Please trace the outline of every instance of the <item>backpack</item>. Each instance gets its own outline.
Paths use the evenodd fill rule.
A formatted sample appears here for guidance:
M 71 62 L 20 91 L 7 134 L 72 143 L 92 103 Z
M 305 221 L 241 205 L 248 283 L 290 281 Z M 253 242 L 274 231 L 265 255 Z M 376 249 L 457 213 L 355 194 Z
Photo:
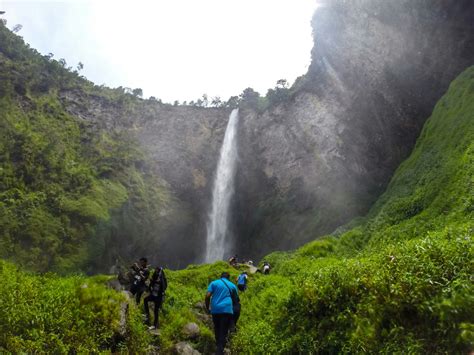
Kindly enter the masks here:
M 240 274 L 237 281 L 238 285 L 245 285 L 247 280 L 246 275 L 244 274 Z

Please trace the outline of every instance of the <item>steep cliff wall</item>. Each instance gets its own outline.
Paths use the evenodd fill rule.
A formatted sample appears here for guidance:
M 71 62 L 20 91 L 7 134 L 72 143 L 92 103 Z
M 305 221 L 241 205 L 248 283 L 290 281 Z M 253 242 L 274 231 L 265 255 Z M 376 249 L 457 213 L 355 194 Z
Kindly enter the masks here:
M 320 235 L 328 233 L 357 216 L 363 215 L 385 188 L 396 167 L 409 154 L 426 119 L 452 79 L 474 61 L 473 36 L 474 3 L 468 0 L 430 1 L 425 0 L 388 2 L 378 0 L 326 1 L 313 17 L 314 45 L 310 70 L 296 82 L 288 99 L 261 112 L 242 107 L 239 134 L 239 160 L 232 226 L 235 242 L 229 249 L 244 256 L 258 257 L 272 250 L 293 248 Z M 89 96 L 87 105 L 81 105 L 82 115 L 109 127 L 126 126 L 133 130 L 152 160 L 151 170 L 165 180 L 178 202 L 177 217 L 163 239 L 167 262 L 174 264 L 175 254 L 184 262 L 198 261 L 204 245 L 211 186 L 229 110 L 188 107 L 173 107 L 147 101 L 128 108 L 94 100 Z M 75 106 L 70 95 L 64 95 L 64 102 L 67 107 Z
M 159 178 L 173 198 L 172 204 L 162 211 L 162 218 L 157 229 L 151 232 L 159 242 L 159 247 L 152 250 L 143 250 L 139 249 L 141 253 L 153 255 L 161 263 L 175 267 L 183 266 L 200 259 L 205 247 L 206 224 L 213 179 L 220 147 L 223 139 L 230 109 L 216 109 L 186 106 L 173 106 L 150 100 L 132 100 L 128 102 L 119 102 L 103 96 L 85 93 L 77 90 L 64 90 L 59 94 L 67 111 L 74 116 L 91 123 L 95 130 L 124 130 L 136 138 L 148 159 L 141 168 Z M 137 249 L 124 251 L 124 255 L 137 254 Z
M 394 170 L 410 152 L 420 131 L 436 102 L 446 90 L 451 80 L 474 61 L 474 3 L 470 1 L 427 1 L 423 0 L 390 2 L 375 0 L 359 0 L 353 1 L 335 0 L 323 2 L 312 21 L 315 44 L 312 53 L 312 63 L 308 73 L 296 82 L 291 99 L 261 114 L 250 111 L 243 112 L 240 140 L 242 167 L 239 171 L 239 183 L 235 222 L 243 239 L 241 252 L 258 256 L 271 249 L 287 249 L 331 231 L 356 216 L 364 214 L 385 187 Z

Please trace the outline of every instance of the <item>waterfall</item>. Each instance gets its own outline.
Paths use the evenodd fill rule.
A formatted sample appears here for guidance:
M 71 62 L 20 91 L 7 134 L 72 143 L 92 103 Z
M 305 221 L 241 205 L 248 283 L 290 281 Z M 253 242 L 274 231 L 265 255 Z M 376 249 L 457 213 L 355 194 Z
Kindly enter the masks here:
M 212 205 L 207 226 L 206 254 L 205 259 L 206 262 L 213 262 L 218 260 L 222 260 L 226 251 L 226 244 L 231 243 L 227 240 L 228 228 L 228 219 L 230 203 L 234 190 L 234 180 L 237 156 L 237 145 L 236 140 L 238 117 L 238 109 L 234 109 L 231 114 L 228 122 L 223 143 L 221 149 L 212 194 Z

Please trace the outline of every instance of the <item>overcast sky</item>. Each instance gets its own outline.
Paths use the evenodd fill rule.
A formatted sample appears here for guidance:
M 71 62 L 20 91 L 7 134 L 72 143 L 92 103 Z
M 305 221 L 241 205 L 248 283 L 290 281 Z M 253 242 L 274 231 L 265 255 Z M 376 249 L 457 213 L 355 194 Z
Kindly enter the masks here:
M 97 84 L 104 84 L 111 87 L 120 86 L 143 89 L 145 97 L 154 96 L 168 102 L 176 100 L 195 100 L 205 93 L 225 99 L 232 95 L 238 95 L 247 87 L 251 87 L 263 94 L 281 78 L 285 78 L 292 83 L 295 78 L 305 73 L 309 65 L 312 42 L 310 22 L 313 13 L 317 6 L 316 0 L 86 0 L 0 0 L 0 9 L 7 12 L 3 16 L 8 22 L 7 26 L 11 28 L 16 24 L 23 24 L 23 29 L 19 33 L 30 45 L 44 54 L 53 53 L 55 59 L 65 58 L 69 66 L 75 67 L 79 61 L 85 65 L 82 74 Z

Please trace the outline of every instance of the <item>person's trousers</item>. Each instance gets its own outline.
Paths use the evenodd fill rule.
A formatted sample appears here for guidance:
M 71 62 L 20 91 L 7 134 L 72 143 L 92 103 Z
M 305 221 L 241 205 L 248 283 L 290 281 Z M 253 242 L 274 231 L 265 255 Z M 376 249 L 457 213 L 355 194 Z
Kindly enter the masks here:
M 142 294 L 146 291 L 146 286 L 141 284 L 136 285 L 134 284 L 133 284 L 130 289 L 130 292 L 135 296 L 136 304 L 139 305 Z
M 233 314 L 213 314 L 212 317 L 214 325 L 214 329 L 216 342 L 216 354 L 220 355 L 224 354 L 224 350 L 226 343 L 229 330 L 233 322 Z
M 154 304 L 154 320 L 153 325 L 158 328 L 159 312 L 160 307 L 161 309 L 163 299 L 161 295 L 159 296 L 148 295 L 148 296 L 144 298 L 144 308 L 146 316 L 147 322 L 149 322 L 150 317 L 149 306 L 149 302 L 153 302 Z

